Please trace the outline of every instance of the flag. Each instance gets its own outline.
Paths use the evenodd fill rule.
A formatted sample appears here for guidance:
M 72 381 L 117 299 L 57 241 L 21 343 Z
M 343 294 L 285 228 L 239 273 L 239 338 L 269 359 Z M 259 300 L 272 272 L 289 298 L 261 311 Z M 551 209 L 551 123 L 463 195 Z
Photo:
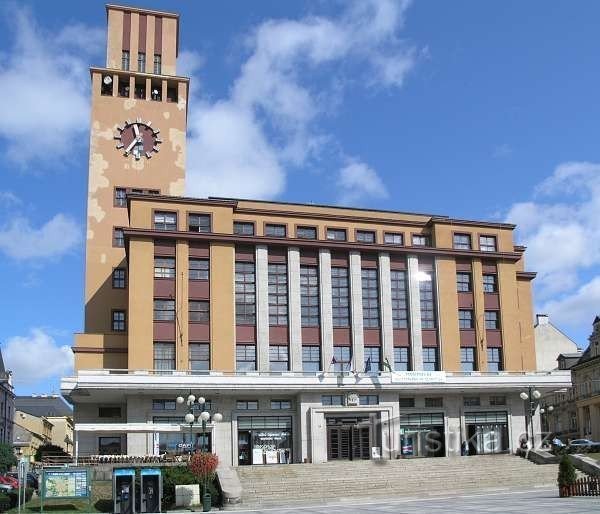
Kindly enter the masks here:
M 365 364 L 365 373 L 372 371 L 371 370 L 371 357 L 368 357 L 368 358 Z
M 383 370 L 386 371 L 392 372 L 393 370 L 391 366 L 387 357 L 384 359 L 383 366 Z

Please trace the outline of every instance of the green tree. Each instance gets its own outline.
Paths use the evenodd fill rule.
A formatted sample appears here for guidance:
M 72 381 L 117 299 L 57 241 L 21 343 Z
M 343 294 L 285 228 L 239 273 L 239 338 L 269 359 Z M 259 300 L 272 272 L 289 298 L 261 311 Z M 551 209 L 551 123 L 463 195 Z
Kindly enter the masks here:
M 0 472 L 4 473 L 8 471 L 17 464 L 17 459 L 14 453 L 12 446 L 6 443 L 0 443 Z
M 54 457 L 58 457 L 69 456 L 69 455 L 62 447 L 48 443 L 40 446 L 36 450 L 36 452 L 33 459 L 37 462 L 41 461 L 43 456 L 46 455 Z
M 563 455 L 560 462 L 559 467 L 558 477 L 557 481 L 559 486 L 569 486 L 574 484 L 576 480 L 576 470 L 568 456 L 569 455 Z

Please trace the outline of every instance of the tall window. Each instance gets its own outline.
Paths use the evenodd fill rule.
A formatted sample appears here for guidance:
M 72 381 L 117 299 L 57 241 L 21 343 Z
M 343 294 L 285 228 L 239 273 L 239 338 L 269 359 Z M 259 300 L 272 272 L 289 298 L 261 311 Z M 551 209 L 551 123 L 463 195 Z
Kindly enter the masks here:
M 189 300 L 189 321 L 192 322 L 204 323 L 208 323 L 210 318 L 210 310 L 209 301 L 203 300 L 204 301 L 193 300 Z
M 238 344 L 236 347 L 236 370 L 241 371 L 252 371 L 256 370 L 256 345 L 242 345 Z
M 319 295 L 318 268 L 315 266 L 300 266 L 300 283 L 301 305 L 301 323 L 303 327 L 310 327 L 319 326 Z
M 488 371 L 494 372 L 503 370 L 502 363 L 502 348 L 488 348 L 487 351 Z
M 368 243 L 375 243 L 375 232 L 373 231 L 357 230 L 356 233 L 356 240 L 357 242 Z
M 309 227 L 306 226 L 302 227 L 297 227 L 296 232 L 296 238 L 311 239 L 316 239 L 317 237 L 317 231 L 316 227 Z
M 497 293 L 497 278 L 495 274 L 483 274 L 483 287 L 484 293 Z
M 347 238 L 345 229 L 338 229 L 328 228 L 326 234 L 327 239 L 329 240 L 346 241 Z
M 409 347 L 394 347 L 394 370 L 399 371 L 410 371 L 409 354 Z
M 207 343 L 189 343 L 189 369 L 192 370 L 204 371 L 210 369 L 210 345 Z
M 377 269 L 364 268 L 361 270 L 362 282 L 362 294 L 363 316 L 363 324 L 364 328 L 375 328 L 379 327 L 379 299 L 378 286 Z
M 349 327 L 349 284 L 348 269 L 343 267 L 331 267 L 332 297 L 333 323 L 333 327 Z
M 118 228 L 114 228 L 113 231 L 113 246 L 116 247 L 123 247 L 125 246 L 123 229 Z
M 469 292 L 472 290 L 471 281 L 471 274 L 464 272 L 457 272 L 456 277 L 457 275 L 457 292 Z
M 437 348 L 427 347 L 422 349 L 423 361 L 423 367 L 424 371 L 434 371 L 438 370 L 438 355 Z
M 431 329 L 436 327 L 435 307 L 434 302 L 433 283 L 434 277 L 432 271 L 424 273 L 419 282 L 420 294 L 421 326 L 425 329 Z
M 393 323 L 393 328 L 407 328 L 408 324 L 407 291 L 406 271 L 401 270 L 391 270 L 390 276 L 391 280 L 392 315 Z
M 119 332 L 124 332 L 126 329 L 126 314 L 124 310 L 112 310 L 112 331 Z
M 497 249 L 496 240 L 496 236 L 480 236 L 479 241 L 480 251 L 485 252 L 495 252 Z
M 112 287 L 118 289 L 124 289 L 126 286 L 126 270 L 123 268 L 114 268 L 112 276 Z
M 175 370 L 175 344 L 170 342 L 154 342 L 154 370 Z
M 317 371 L 321 370 L 320 347 L 318 346 L 313 346 L 303 345 L 302 348 L 302 353 L 303 371 L 308 372 Z
M 269 345 L 269 355 L 270 371 L 288 371 L 289 367 L 289 355 L 288 346 L 280 345 Z
M 177 227 L 177 217 L 176 213 L 168 212 L 154 212 L 154 229 L 157 230 L 171 231 L 175 231 Z
M 209 260 L 207 259 L 189 258 L 189 280 L 209 280 Z
M 467 372 L 476 370 L 475 361 L 475 349 L 471 347 L 461 347 L 460 351 L 461 357 L 461 370 Z
M 380 347 L 364 347 L 364 358 L 365 372 L 375 372 L 381 370 L 381 351 Z
M 237 235 L 241 235 L 254 236 L 254 223 L 250 222 L 234 222 L 233 227 L 233 233 Z
M 138 72 L 145 73 L 146 63 L 146 54 L 139 51 L 138 56 Z
M 236 324 L 249 324 L 254 325 L 256 322 L 256 303 L 255 280 L 255 266 L 253 262 L 235 262 L 235 288 L 236 294 L 235 298 L 236 306 Z
M 161 74 L 161 55 L 159 54 L 154 54 L 153 73 L 156 74 Z
M 211 230 L 211 215 L 195 214 L 189 214 L 188 219 L 188 229 L 190 232 L 209 233 Z
M 333 371 L 346 371 L 350 370 L 351 366 L 351 346 L 333 346 Z
M 122 53 L 122 65 L 121 69 L 127 71 L 130 69 L 130 54 L 128 50 L 123 50 Z
M 175 258 L 171 257 L 154 257 L 154 278 L 164 278 L 171 279 L 175 278 Z
M 454 249 L 462 249 L 471 250 L 471 236 L 468 234 L 454 234 L 453 239 L 453 245 Z
M 115 188 L 114 205 L 116 207 L 126 207 L 127 203 L 127 192 L 125 188 Z
M 500 328 L 499 325 L 499 320 L 498 311 L 485 311 L 485 327 L 486 329 L 495 330 Z
M 466 309 L 459 309 L 459 329 L 474 329 L 473 315 L 473 311 Z
M 268 264 L 269 314 L 269 321 L 270 325 L 288 325 L 288 299 L 287 264 L 270 263 Z
M 175 321 L 175 300 L 154 299 L 154 321 Z
M 267 224 L 265 227 L 265 236 L 276 237 L 286 237 L 286 226 L 279 224 Z

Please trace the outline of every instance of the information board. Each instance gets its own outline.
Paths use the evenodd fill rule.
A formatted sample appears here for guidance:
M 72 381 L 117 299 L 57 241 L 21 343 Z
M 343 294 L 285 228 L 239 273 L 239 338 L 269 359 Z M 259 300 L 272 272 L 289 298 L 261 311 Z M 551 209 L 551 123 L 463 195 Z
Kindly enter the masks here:
M 89 498 L 89 478 L 87 469 L 69 469 L 51 470 L 45 469 L 43 475 L 43 494 L 45 499 L 68 498 Z

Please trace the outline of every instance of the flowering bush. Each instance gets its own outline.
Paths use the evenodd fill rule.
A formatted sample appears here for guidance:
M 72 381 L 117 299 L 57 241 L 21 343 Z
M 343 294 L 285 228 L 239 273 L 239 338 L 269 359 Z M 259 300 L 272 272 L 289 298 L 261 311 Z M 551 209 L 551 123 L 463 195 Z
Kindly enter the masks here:
M 218 458 L 215 454 L 204 452 L 199 452 L 192 455 L 188 464 L 189 470 L 200 480 L 214 476 L 218 463 Z

